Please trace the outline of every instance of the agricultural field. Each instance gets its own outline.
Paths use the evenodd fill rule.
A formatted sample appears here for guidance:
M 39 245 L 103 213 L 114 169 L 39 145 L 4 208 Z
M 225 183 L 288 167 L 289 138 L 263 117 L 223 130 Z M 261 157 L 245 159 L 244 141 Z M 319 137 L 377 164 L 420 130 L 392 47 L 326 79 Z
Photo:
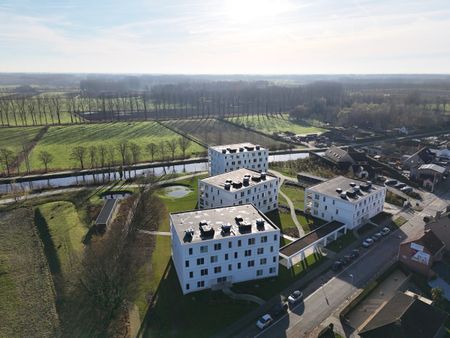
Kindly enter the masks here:
M 267 147 L 271 150 L 282 149 L 286 149 L 290 146 L 284 143 L 263 135 L 243 129 L 236 125 L 215 119 L 207 119 L 193 120 L 175 120 L 165 121 L 164 124 L 181 132 L 192 136 L 208 146 L 214 145 L 238 143 L 245 142 L 249 142 Z
M 0 331 L 0 337 L 51 337 L 58 336 L 59 326 L 55 303 L 55 297 L 53 283 L 42 244 L 34 226 L 32 208 L 18 208 L 10 211 L 0 213 Z
M 280 115 L 257 115 L 243 116 L 228 118 L 227 120 L 236 124 L 241 125 L 247 128 L 252 129 L 271 135 L 274 133 L 285 132 L 290 132 L 294 133 L 298 135 L 302 135 L 316 133 L 322 133 L 327 130 L 320 128 L 308 125 L 303 125 L 296 122 L 290 119 L 288 114 L 282 114 Z
M 0 148 L 7 148 L 16 153 L 22 151 L 22 144 L 28 145 L 38 134 L 44 127 L 36 127 L 22 128 L 19 127 L 15 128 L 0 128 Z
M 158 145 L 157 152 L 155 153 L 154 160 L 169 159 L 171 155 L 166 145 L 164 153 L 160 151 L 159 145 L 167 141 L 175 139 L 177 140 L 182 137 L 168 129 L 164 128 L 156 122 L 142 122 L 128 123 L 119 122 L 115 123 L 93 124 L 66 126 L 59 126 L 49 127 L 48 131 L 38 143 L 31 153 L 30 158 L 30 162 L 32 170 L 43 170 L 45 167 L 39 159 L 39 153 L 44 150 L 54 156 L 52 161 L 49 165 L 49 170 L 54 170 L 75 168 L 79 168 L 80 164 L 71 157 L 71 151 L 77 146 L 82 146 L 86 147 L 104 145 L 114 149 L 114 163 L 120 164 L 120 154 L 118 148 L 118 143 L 126 141 L 135 143 L 141 147 L 141 151 L 139 162 L 150 161 L 151 157 L 145 148 L 149 143 L 154 143 Z M 186 156 L 203 154 L 204 150 L 201 146 L 192 141 L 186 152 Z M 85 168 L 90 168 L 91 164 L 86 150 L 85 159 Z M 178 158 L 182 156 L 182 151 L 178 146 L 174 157 Z

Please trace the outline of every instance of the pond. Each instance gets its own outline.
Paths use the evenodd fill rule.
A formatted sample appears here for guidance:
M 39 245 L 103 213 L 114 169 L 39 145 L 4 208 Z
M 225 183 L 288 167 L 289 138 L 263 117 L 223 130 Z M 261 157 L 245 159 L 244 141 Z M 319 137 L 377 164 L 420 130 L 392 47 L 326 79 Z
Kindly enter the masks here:
M 162 194 L 169 197 L 176 198 L 180 198 L 185 196 L 189 194 L 189 193 L 193 191 L 188 187 L 181 185 L 176 185 L 172 186 L 169 186 L 161 189 Z

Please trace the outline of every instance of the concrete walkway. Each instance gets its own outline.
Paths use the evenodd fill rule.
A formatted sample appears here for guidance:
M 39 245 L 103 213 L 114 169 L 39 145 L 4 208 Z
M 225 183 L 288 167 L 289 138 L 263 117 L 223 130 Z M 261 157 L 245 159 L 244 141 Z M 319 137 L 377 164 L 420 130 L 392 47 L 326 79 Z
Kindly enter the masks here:
M 256 296 L 249 294 L 241 294 L 233 292 L 230 288 L 226 288 L 222 289 L 223 293 L 230 297 L 231 298 L 237 300 L 243 300 L 256 303 L 256 304 L 261 305 L 265 303 L 266 302 L 262 299 Z
M 153 231 L 143 230 L 140 229 L 138 230 L 140 233 L 152 235 L 171 236 L 171 233 L 169 232 Z
M 303 228 L 297 218 L 295 211 L 295 207 L 293 203 L 290 199 L 285 193 L 281 191 L 281 188 L 285 180 L 292 181 L 294 180 L 290 177 L 286 176 L 274 170 L 269 170 L 270 173 L 280 178 L 280 186 L 279 193 L 287 202 L 289 207 L 292 220 L 297 228 L 299 232 L 299 237 L 305 236 L 305 232 Z

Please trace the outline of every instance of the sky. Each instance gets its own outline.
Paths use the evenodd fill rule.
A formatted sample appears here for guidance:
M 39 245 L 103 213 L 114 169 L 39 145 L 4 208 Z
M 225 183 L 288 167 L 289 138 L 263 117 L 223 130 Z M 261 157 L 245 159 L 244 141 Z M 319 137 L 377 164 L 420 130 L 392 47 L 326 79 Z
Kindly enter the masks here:
M 374 1 L 324 0 L 128 0 L 0 0 L 0 72 L 71 72 L 94 73 L 156 73 L 179 74 L 363 74 L 450 73 L 450 0 L 378 0 Z

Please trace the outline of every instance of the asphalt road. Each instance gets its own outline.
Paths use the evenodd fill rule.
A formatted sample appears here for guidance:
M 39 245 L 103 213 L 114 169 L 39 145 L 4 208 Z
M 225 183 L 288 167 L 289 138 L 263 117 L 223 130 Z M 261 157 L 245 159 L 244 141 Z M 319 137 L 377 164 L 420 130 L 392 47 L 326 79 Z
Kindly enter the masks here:
M 415 237 L 421 233 L 424 225 L 423 218 L 425 214 L 431 215 L 447 206 L 450 196 L 448 192 L 444 201 L 428 193 L 424 201 L 424 210 L 416 214 L 398 230 L 376 243 L 370 249 L 364 249 L 359 259 L 338 274 L 327 281 L 320 288 L 321 282 L 317 281 L 315 285 L 315 290 L 306 297 L 303 303 L 294 308 L 264 331 L 260 331 L 254 324 L 249 326 L 239 333 L 238 337 L 265 337 L 269 338 L 284 337 L 304 337 L 337 310 L 344 307 L 353 294 L 357 292 L 358 288 L 362 288 L 371 280 L 377 277 L 384 267 L 388 266 L 391 261 L 395 261 L 397 257 L 399 244 L 406 239 Z

